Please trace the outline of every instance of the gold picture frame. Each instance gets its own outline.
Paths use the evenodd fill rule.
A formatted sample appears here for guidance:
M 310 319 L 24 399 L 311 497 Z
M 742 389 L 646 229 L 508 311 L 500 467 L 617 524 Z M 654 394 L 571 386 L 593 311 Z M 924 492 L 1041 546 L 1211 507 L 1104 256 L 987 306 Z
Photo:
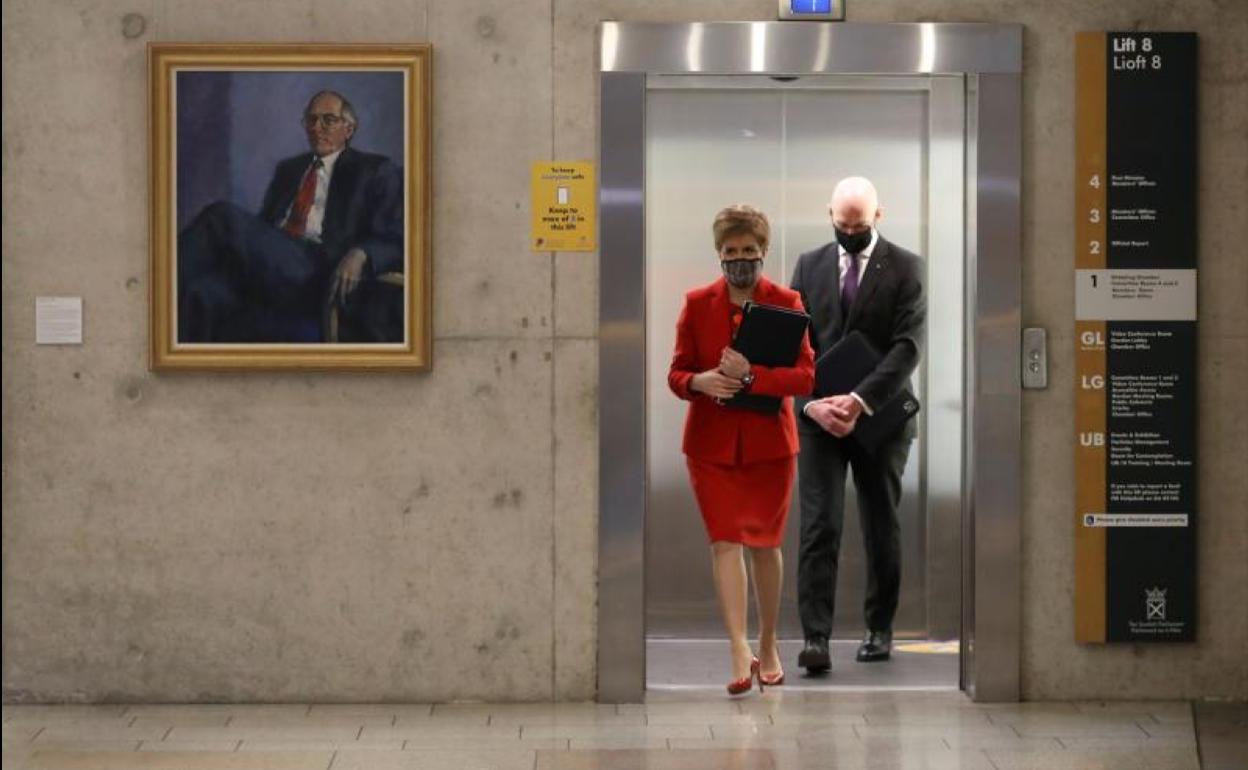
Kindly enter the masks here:
M 431 366 L 431 49 L 430 45 L 212 44 L 160 43 L 148 46 L 150 178 L 150 367 L 154 370 L 428 370 Z

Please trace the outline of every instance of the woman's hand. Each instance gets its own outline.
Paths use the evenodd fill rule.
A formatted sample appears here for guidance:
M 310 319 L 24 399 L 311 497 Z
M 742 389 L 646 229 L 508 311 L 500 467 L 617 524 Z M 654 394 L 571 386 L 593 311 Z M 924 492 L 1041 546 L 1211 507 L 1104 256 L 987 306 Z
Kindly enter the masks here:
M 717 369 L 712 369 L 694 375 L 690 381 L 690 390 L 703 393 L 713 398 L 720 399 L 727 399 L 732 397 L 743 387 L 739 379 L 730 377 L 724 374 Z
M 750 363 L 741 353 L 730 347 L 725 347 L 721 354 L 721 360 L 718 370 L 729 377 L 739 380 L 745 377 L 750 372 Z

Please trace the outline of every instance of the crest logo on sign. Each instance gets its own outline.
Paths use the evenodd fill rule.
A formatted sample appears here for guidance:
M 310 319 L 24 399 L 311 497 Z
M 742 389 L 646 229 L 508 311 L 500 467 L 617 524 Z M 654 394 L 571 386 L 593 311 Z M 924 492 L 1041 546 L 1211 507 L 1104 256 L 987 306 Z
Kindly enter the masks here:
M 1154 588 L 1152 589 L 1146 589 L 1146 620 L 1166 620 L 1166 589 Z

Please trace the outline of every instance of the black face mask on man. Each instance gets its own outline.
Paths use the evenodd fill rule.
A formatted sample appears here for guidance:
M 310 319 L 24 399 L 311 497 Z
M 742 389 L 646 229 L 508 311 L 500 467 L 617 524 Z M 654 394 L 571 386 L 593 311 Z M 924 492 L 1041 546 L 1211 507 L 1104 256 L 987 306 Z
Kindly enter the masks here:
M 869 228 L 860 232 L 851 234 L 845 232 L 838 228 L 834 227 L 835 235 L 837 242 L 847 252 L 851 254 L 859 254 L 869 246 L 872 238 L 872 229 Z
M 761 273 L 762 259 L 736 259 L 720 261 L 726 279 L 732 286 L 738 289 L 747 289 L 753 287 Z

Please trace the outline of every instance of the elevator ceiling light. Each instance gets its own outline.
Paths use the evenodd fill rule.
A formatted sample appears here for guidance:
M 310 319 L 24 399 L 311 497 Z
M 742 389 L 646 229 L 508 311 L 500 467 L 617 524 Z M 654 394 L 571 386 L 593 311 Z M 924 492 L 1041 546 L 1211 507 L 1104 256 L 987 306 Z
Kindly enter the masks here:
M 601 70 L 608 71 L 615 69 L 618 54 L 619 32 L 618 28 L 612 24 L 605 24 L 602 30 L 601 53 Z
M 921 72 L 932 72 L 934 67 L 936 52 L 936 40 L 935 29 L 932 23 L 921 23 L 920 28 L 920 57 L 917 69 Z
M 754 72 L 765 72 L 766 66 L 767 24 L 762 22 L 752 22 L 751 29 L 750 69 Z
M 691 23 L 686 44 L 686 61 L 689 72 L 702 72 L 702 42 L 704 34 L 704 25 L 700 23 Z

